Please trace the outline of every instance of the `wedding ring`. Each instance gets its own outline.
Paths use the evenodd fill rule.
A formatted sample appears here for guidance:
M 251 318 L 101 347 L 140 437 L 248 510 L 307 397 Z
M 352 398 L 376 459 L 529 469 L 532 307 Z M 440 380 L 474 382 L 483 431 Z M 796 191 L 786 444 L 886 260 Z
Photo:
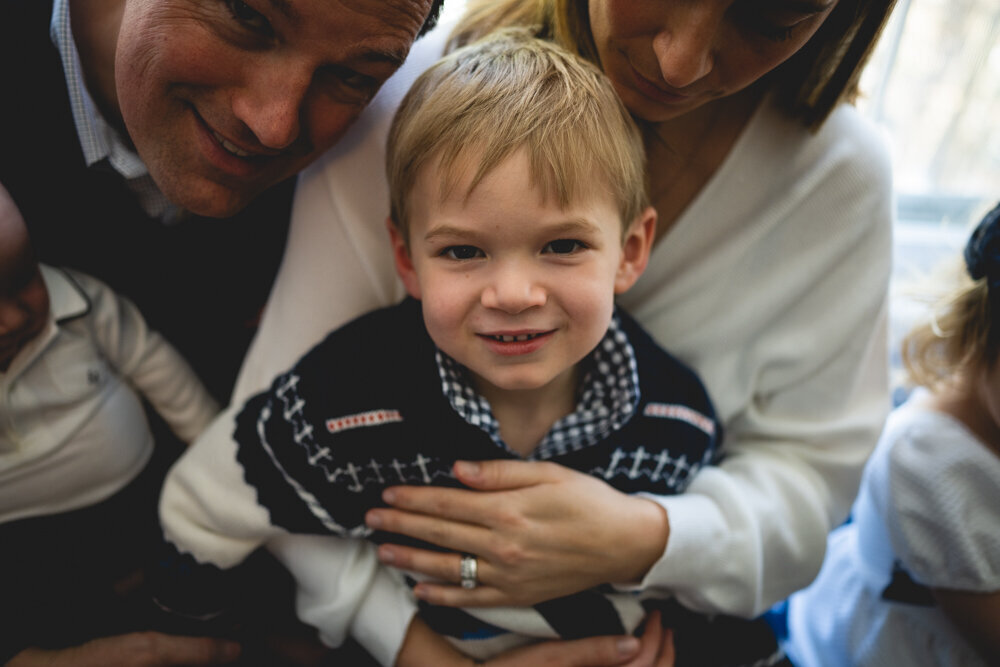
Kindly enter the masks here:
M 466 554 L 462 556 L 460 563 L 460 578 L 461 586 L 465 589 L 475 589 L 478 583 L 478 562 L 476 557 L 470 554 Z

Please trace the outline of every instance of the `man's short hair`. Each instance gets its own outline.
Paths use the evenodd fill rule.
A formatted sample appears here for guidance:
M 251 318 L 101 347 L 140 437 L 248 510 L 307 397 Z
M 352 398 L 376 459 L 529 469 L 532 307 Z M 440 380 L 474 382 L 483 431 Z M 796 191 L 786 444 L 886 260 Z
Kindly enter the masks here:
M 563 207 L 603 186 L 618 205 L 624 231 L 648 204 L 642 136 L 605 75 L 588 62 L 547 41 L 538 39 L 522 28 L 500 30 L 446 56 L 419 77 L 399 107 L 389 133 L 386 162 L 391 199 L 391 217 L 405 237 L 409 234 L 407 201 L 421 168 L 437 159 L 444 196 L 459 182 L 464 168 L 475 169 L 466 196 L 489 172 L 522 148 L 528 156 L 531 180 Z

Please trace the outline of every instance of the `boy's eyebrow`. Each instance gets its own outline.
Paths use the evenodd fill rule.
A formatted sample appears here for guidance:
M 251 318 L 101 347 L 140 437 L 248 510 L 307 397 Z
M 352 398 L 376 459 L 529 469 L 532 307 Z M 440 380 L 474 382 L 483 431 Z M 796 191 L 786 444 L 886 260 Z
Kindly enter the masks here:
M 547 235 L 569 235 L 596 232 L 599 228 L 597 224 L 586 218 L 576 217 L 545 225 L 544 230 Z M 482 236 L 481 232 L 451 225 L 444 224 L 431 228 L 424 236 L 424 240 L 431 240 L 437 237 L 448 237 L 471 238 Z
M 468 237 L 475 236 L 474 231 L 451 225 L 439 225 L 428 230 L 424 236 L 424 240 L 431 240 L 437 237 L 443 236 L 450 237 Z

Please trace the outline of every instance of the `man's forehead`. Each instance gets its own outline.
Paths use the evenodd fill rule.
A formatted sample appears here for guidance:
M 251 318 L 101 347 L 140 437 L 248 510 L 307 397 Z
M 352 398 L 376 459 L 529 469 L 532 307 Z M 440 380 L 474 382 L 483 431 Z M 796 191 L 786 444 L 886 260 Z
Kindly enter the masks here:
M 335 31 L 329 38 L 341 40 L 340 48 L 377 60 L 385 60 L 399 66 L 426 20 L 433 4 L 433 0 L 257 0 L 267 4 L 300 28 L 312 25 L 317 29 L 324 23 Z

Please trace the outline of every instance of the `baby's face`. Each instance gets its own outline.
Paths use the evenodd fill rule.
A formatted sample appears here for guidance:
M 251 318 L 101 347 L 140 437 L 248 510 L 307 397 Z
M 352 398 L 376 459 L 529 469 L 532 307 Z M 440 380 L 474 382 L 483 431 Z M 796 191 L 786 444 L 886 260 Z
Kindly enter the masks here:
M 426 328 L 437 346 L 472 372 L 479 390 L 489 398 L 496 391 L 529 391 L 559 387 L 572 391 L 575 365 L 595 348 L 606 332 L 612 316 L 614 297 L 634 282 L 637 257 L 644 267 L 649 243 L 628 233 L 623 244 L 620 214 L 611 196 L 600 196 L 600 189 L 584 200 L 561 208 L 530 181 L 527 157 L 518 152 L 487 174 L 467 197 L 467 183 L 460 183 L 442 200 L 436 162 L 423 167 L 410 196 L 409 254 L 397 243 L 397 260 L 412 267 L 399 269 L 410 294 L 421 300 Z
M 47 322 L 49 310 L 49 296 L 31 247 L 26 228 L 18 210 L 5 190 L 0 187 L 0 372 L 7 370 L 12 360 L 24 345 L 40 333 Z

